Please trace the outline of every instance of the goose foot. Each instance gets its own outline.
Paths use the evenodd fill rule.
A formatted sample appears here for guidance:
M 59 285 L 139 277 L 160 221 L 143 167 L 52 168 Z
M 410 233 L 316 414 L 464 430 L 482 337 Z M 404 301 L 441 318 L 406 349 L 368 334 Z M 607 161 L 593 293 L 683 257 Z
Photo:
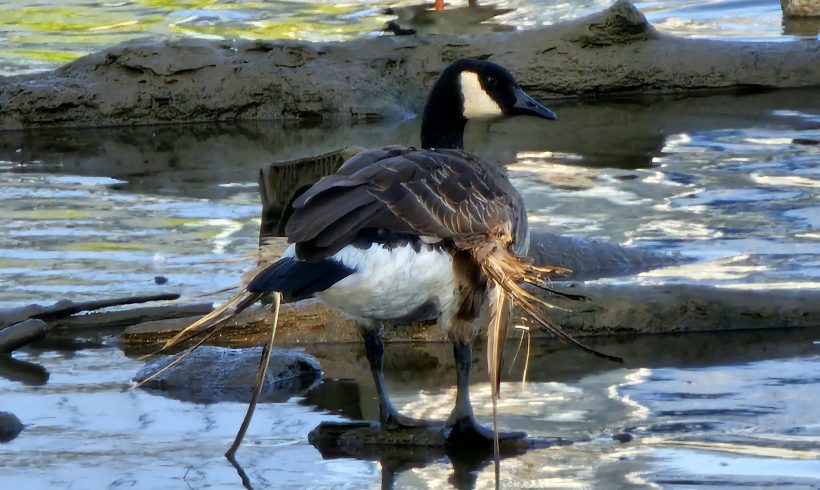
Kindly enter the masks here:
M 491 448 L 494 442 L 494 434 L 493 430 L 480 424 L 472 417 L 465 417 L 448 424 L 445 429 L 444 436 L 449 444 L 462 447 L 477 448 Z M 526 438 L 526 433 L 522 432 L 499 432 L 499 441 L 513 441 Z

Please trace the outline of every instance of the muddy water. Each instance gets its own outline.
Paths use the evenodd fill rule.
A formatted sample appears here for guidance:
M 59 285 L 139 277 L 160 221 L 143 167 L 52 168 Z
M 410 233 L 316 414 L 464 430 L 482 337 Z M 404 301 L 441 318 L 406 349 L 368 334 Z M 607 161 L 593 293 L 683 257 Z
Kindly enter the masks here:
M 694 282 L 737 288 L 817 288 L 820 283 L 820 144 L 820 92 L 808 90 L 689 98 L 570 103 L 554 107 L 562 119 L 557 123 L 521 120 L 469 127 L 468 146 L 487 158 L 507 164 L 510 174 L 527 199 L 534 228 L 681 253 L 698 261 L 682 266 L 607 281 Z M 0 133 L 0 306 L 173 290 L 191 296 L 234 283 L 253 260 L 259 222 L 255 180 L 260 165 L 352 144 L 414 143 L 418 122 L 336 128 L 291 127 L 268 123 Z M 519 356 L 504 388 L 501 425 L 541 436 L 563 436 L 576 444 L 541 450 L 503 461 L 502 484 L 511 488 L 789 487 L 810 489 L 820 485 L 820 416 L 815 399 L 820 383 L 820 338 L 814 329 L 597 340 L 596 345 L 628 359 L 626 366 L 611 366 L 542 340 L 533 345 L 526 384 Z M 0 410 L 13 412 L 29 426 L 15 441 L 0 445 L 0 488 L 172 488 L 239 487 L 238 475 L 221 457 L 246 409 L 238 403 L 196 404 L 125 389 L 141 363 L 124 355 L 108 337 L 91 336 L 79 350 L 56 344 L 24 350 L 0 362 Z M 374 418 L 375 396 L 360 346 L 309 346 L 327 372 L 323 383 L 301 396 L 260 407 L 239 460 L 257 487 L 361 488 L 384 485 L 405 488 L 492 486 L 492 467 L 455 464 L 441 455 L 426 463 L 323 458 L 305 439 L 318 422 Z M 451 356 L 447 345 L 390 345 L 386 370 L 397 404 L 409 414 L 443 419 L 453 400 Z M 481 418 L 489 416 L 484 367 L 475 366 L 474 400 Z M 617 433 L 633 439 L 624 445 L 611 439 Z

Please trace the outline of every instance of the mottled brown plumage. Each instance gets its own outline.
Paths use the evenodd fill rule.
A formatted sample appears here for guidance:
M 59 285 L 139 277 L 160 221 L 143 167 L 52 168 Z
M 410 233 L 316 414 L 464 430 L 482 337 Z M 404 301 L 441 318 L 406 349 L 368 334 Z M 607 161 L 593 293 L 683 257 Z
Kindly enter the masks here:
M 343 165 L 337 173 L 322 179 L 293 203 L 294 211 L 286 229 L 289 241 L 296 244 L 296 254 L 301 260 L 318 261 L 334 254 L 350 243 L 362 229 L 386 229 L 396 232 L 407 232 L 446 241 L 458 250 L 467 250 L 490 235 L 511 235 L 518 251 L 526 250 L 527 234 L 526 215 L 522 198 L 499 169 L 462 150 L 428 150 L 409 147 L 388 147 L 360 153 Z

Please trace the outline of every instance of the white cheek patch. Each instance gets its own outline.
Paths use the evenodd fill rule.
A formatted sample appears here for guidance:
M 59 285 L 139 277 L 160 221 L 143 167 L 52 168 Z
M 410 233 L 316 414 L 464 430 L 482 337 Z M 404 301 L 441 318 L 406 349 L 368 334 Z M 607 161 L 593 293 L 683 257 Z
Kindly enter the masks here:
M 475 118 L 482 118 L 499 116 L 503 114 L 502 110 L 496 101 L 485 91 L 480 82 L 476 73 L 469 71 L 464 71 L 459 76 L 460 83 L 463 101 L 463 117 L 468 119 Z

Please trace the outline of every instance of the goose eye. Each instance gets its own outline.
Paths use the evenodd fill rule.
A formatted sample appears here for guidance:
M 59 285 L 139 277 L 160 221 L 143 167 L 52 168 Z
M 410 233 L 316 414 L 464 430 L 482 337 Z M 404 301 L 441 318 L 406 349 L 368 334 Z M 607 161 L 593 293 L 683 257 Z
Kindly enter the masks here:
M 491 76 L 487 76 L 485 80 L 485 83 L 488 88 L 493 88 L 497 86 L 498 82 L 498 81 L 495 77 Z

